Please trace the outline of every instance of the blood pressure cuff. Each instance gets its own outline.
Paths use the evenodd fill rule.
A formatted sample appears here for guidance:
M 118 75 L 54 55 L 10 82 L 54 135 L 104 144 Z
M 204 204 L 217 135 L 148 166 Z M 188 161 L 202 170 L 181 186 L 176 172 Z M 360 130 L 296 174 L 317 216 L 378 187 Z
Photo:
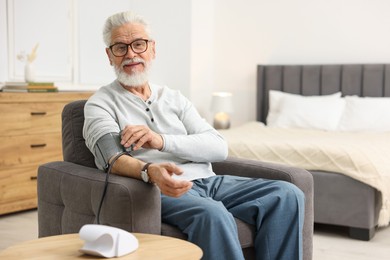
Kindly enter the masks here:
M 105 171 L 107 171 L 109 167 L 109 160 L 115 156 L 121 153 L 127 153 L 125 148 L 121 144 L 121 137 L 119 133 L 110 133 L 103 135 L 96 143 L 95 150 L 97 163 L 101 165 Z

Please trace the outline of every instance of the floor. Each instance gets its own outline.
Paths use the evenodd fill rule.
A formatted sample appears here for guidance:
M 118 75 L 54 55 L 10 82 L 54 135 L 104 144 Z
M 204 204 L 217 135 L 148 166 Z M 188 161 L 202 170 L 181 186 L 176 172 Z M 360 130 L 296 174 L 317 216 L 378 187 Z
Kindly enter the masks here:
M 313 260 L 342 260 L 346 259 L 361 260 L 384 260 L 390 259 L 390 227 L 378 229 L 374 237 L 371 241 L 360 241 L 348 238 L 346 230 L 342 228 L 322 225 L 316 225 L 314 235 L 314 245 Z M 28 211 L 2 216 L 0 216 L 0 251 L 16 243 L 37 238 L 38 234 L 37 225 L 37 210 Z
M 390 227 L 386 228 L 381 228 L 377 230 L 375 236 L 369 241 L 365 241 L 355 240 L 348 237 L 348 232 L 346 228 L 337 227 L 325 225 L 315 225 L 313 248 L 313 259 L 318 260 L 386 260 L 390 259 Z

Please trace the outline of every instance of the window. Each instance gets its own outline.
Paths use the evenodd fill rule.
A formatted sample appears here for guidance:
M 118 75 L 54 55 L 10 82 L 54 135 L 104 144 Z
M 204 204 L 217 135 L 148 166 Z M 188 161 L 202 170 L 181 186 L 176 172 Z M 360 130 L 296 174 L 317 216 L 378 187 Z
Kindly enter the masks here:
M 41 80 L 64 81 L 71 81 L 72 77 L 72 28 L 71 1 L 63 0 L 6 0 L 7 12 L 7 19 L 6 19 L 8 34 L 7 51 L 8 49 L 8 74 L 6 80 L 20 80 L 24 79 L 24 62 L 18 60 L 17 56 L 21 54 L 30 54 L 32 50 L 38 43 L 37 56 L 33 63 L 35 70 L 36 77 Z

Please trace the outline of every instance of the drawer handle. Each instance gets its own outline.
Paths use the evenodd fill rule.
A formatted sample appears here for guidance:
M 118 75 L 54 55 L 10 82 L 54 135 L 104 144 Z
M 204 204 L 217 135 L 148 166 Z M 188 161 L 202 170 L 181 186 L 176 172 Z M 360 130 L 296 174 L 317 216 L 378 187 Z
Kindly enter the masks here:
M 37 180 L 37 176 L 32 176 L 31 175 L 30 180 Z
M 37 148 L 41 148 L 46 146 L 46 144 L 31 144 L 30 146 L 32 149 Z
M 30 112 L 31 116 L 43 116 L 47 114 L 46 112 L 31 112 L 31 114 Z

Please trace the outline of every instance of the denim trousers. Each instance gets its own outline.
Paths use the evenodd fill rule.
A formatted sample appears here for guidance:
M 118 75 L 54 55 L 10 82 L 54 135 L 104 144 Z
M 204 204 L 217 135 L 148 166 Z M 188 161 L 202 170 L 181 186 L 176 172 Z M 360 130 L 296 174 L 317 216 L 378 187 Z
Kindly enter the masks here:
M 203 179 L 194 180 L 192 189 L 185 194 L 178 198 L 162 195 L 162 222 L 178 227 L 184 233 L 188 235 L 188 240 L 199 246 L 203 251 L 203 259 L 218 260 L 233 260 L 244 259 L 238 236 L 237 228 L 234 217 L 254 226 L 256 230 L 254 241 L 256 259 L 289 260 L 302 259 L 302 233 L 304 218 L 304 193 L 294 185 L 288 182 L 262 179 L 257 179 L 225 175 L 221 175 Z

